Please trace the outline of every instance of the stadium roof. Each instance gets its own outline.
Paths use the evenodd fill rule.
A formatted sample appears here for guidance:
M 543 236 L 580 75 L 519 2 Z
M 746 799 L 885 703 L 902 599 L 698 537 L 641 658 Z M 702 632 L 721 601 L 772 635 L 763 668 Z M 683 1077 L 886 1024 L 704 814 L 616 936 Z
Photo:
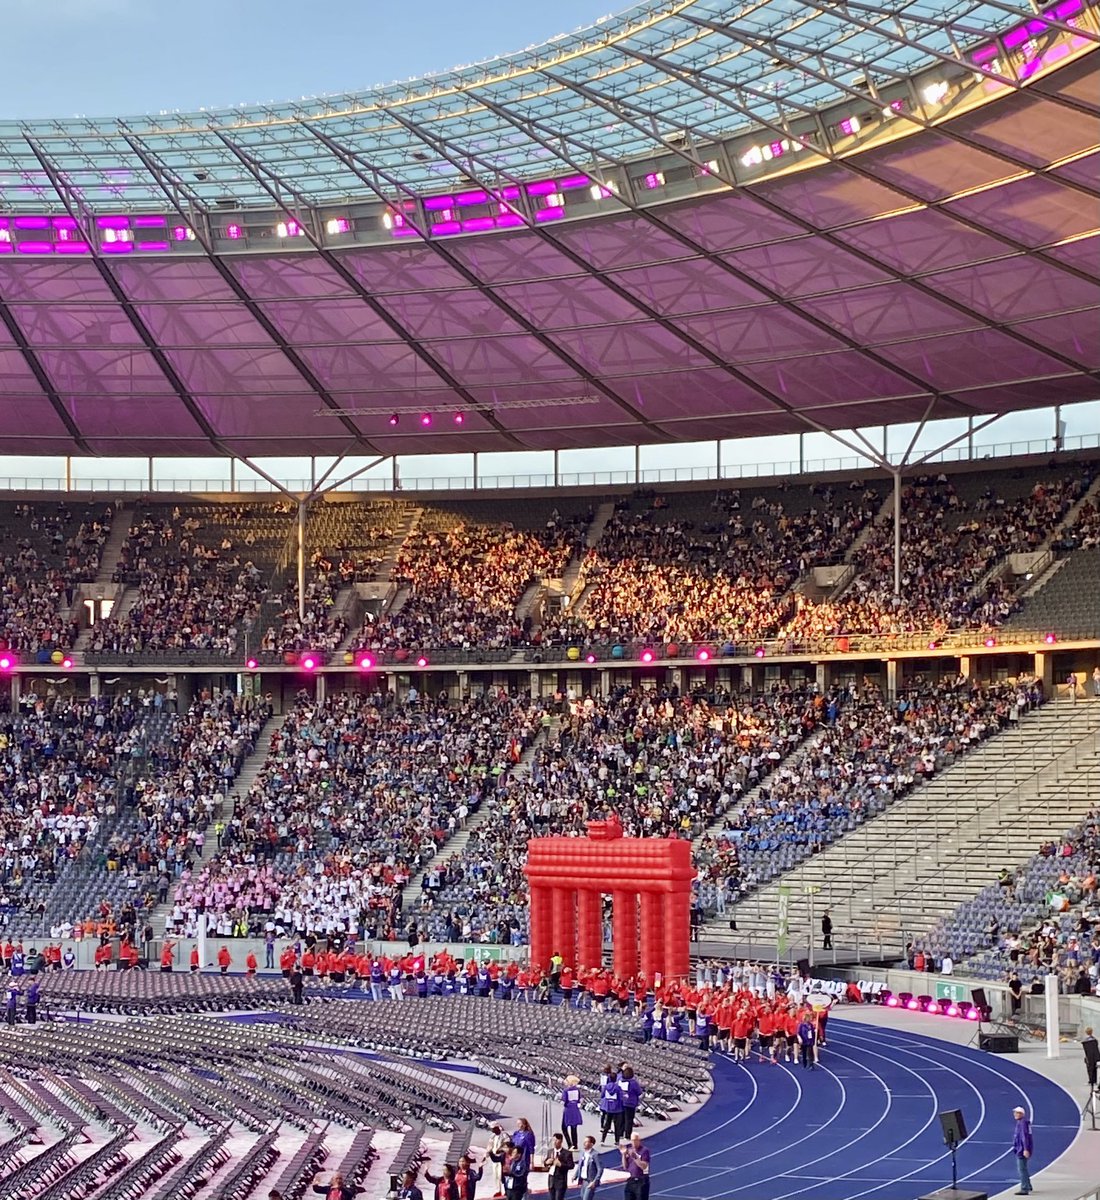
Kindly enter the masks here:
M 1098 397 L 1100 158 L 1097 9 L 1080 0 L 1060 0 L 1037 13 L 1008 3 L 926 0 L 888 5 L 668 0 L 635 8 L 537 48 L 418 81 L 286 104 L 137 118 L 0 123 L 0 453 L 260 455 L 541 449 L 745 436 L 995 413 Z

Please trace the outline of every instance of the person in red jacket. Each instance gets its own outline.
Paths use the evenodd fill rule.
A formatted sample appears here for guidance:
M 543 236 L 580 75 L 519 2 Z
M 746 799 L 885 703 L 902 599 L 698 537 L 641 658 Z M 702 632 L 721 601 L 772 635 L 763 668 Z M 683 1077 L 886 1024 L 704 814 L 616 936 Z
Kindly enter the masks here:
M 256 975 L 258 968 L 258 962 L 255 953 L 251 949 L 246 957 L 246 975 L 251 976 Z
M 94 954 L 94 965 L 96 970 L 101 970 L 108 969 L 112 958 L 112 951 L 110 943 L 105 942 L 96 947 Z
M 232 962 L 232 958 L 227 946 L 223 944 L 219 950 L 217 956 L 217 961 L 221 974 L 226 975 Z
M 733 1057 L 735 1061 L 748 1061 L 749 1057 L 748 1047 L 755 1021 L 754 1016 L 748 1004 L 744 1002 L 733 1018 L 732 1025 Z
M 192 974 L 200 972 L 200 956 L 197 944 L 190 950 L 189 962 L 190 970 Z
M 771 1008 L 766 1004 L 761 1007 L 757 1020 L 757 1029 L 761 1061 L 769 1060 L 776 1065 L 775 1031 L 776 1027 L 776 1017 Z
M 160 969 L 162 973 L 170 973 L 173 968 L 175 942 L 167 939 L 163 944 L 160 956 Z
M 302 972 L 305 977 L 313 977 L 316 963 L 316 956 L 314 952 L 311 948 L 307 947 L 302 955 L 301 962 Z
M 296 954 L 293 947 L 288 946 L 281 954 L 279 960 L 279 965 L 283 975 L 288 978 L 294 966 L 296 958 Z

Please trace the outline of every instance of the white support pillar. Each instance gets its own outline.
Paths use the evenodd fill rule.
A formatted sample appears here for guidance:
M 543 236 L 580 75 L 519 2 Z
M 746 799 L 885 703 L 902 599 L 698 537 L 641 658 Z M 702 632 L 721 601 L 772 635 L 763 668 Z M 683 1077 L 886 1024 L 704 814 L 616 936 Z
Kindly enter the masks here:
M 538 699 L 541 693 L 540 684 L 540 673 L 532 670 L 529 675 L 529 694 L 532 699 Z
M 556 489 L 560 484 L 560 451 L 556 449 L 553 452 L 553 465 L 554 485 Z
M 805 434 L 801 431 L 798 436 L 799 458 L 799 474 L 805 474 Z
M 316 684 L 315 695 L 318 705 L 322 705 L 326 698 L 327 689 L 326 682 L 326 675 L 322 672 L 318 672 L 316 678 Z
M 236 493 L 236 461 L 235 457 L 231 456 L 229 462 L 229 473 L 230 493 Z
M 472 477 L 474 490 L 477 490 L 479 486 L 479 468 L 478 464 L 479 460 L 477 450 L 472 453 Z
M 72 490 L 72 456 L 66 456 L 65 461 L 65 490 L 68 492 Z
M 901 529 L 901 506 L 902 494 L 901 475 L 900 471 L 894 474 L 893 512 L 894 520 L 894 596 L 900 596 L 901 576 L 902 536 Z
M 305 557 L 306 523 L 308 508 L 307 500 L 303 498 L 298 500 L 297 529 L 297 577 L 298 611 L 299 621 L 305 621 Z
M 152 492 L 154 488 L 154 460 L 151 455 L 147 460 L 147 477 L 148 491 Z
M 98 672 L 93 672 L 89 678 L 89 696 L 94 699 L 99 697 L 101 693 L 101 678 Z
M 641 484 L 641 448 L 639 444 L 634 447 L 635 453 L 634 477 L 635 487 Z
M 1060 1041 L 1058 976 L 1054 973 L 1048 973 L 1044 978 L 1044 1001 L 1047 1041 L 1047 1059 L 1060 1057 Z
M 898 691 L 899 661 L 894 659 L 890 659 L 886 661 L 887 684 L 886 692 L 889 698 L 893 698 L 897 696 Z

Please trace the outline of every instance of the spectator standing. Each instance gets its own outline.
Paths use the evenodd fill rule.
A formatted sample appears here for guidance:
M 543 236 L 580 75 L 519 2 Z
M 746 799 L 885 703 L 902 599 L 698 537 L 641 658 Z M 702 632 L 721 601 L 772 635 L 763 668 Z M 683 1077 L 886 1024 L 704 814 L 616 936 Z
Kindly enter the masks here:
M 335 1172 L 326 1180 L 319 1183 L 315 1180 L 312 1188 L 313 1192 L 322 1196 L 327 1200 L 352 1200 L 364 1191 L 364 1189 L 346 1181 L 341 1173 Z
M 552 1139 L 552 1143 L 544 1160 L 548 1175 L 548 1190 L 549 1200 L 565 1200 L 566 1191 L 570 1173 L 575 1167 L 574 1157 L 569 1148 L 565 1146 L 563 1133 L 554 1133 Z
M 1085 1028 L 1082 1040 L 1082 1047 L 1090 1090 L 1097 1090 L 1098 1070 L 1100 1064 L 1100 1048 L 1091 1026 Z
M 1093 694 L 1095 698 L 1100 699 L 1100 664 L 1093 670 L 1092 676 Z
M 571 1075 L 566 1077 L 561 1097 L 563 1111 L 561 1127 L 567 1149 L 576 1151 L 579 1147 L 578 1130 L 582 1122 L 582 1115 L 580 1107 L 581 1094 L 579 1077 Z
M 830 911 L 826 909 L 821 920 L 821 928 L 823 943 L 823 949 L 827 950 L 832 948 L 832 936 L 833 926 Z
M 598 1186 L 602 1179 L 603 1169 L 596 1149 L 595 1138 L 591 1135 L 586 1135 L 583 1142 L 583 1148 L 577 1163 L 573 1181 L 581 1187 L 581 1200 L 594 1200 Z
M 634 1134 L 631 1140 L 621 1148 L 623 1169 L 627 1171 L 629 1177 L 626 1183 L 624 1192 L 625 1200 L 649 1200 L 651 1155 L 639 1134 Z
M 1017 1195 L 1028 1195 L 1033 1191 L 1030 1176 L 1030 1165 L 1033 1152 L 1033 1139 L 1031 1125 L 1024 1108 L 1018 1105 L 1013 1111 L 1015 1122 L 1012 1150 L 1016 1158 L 1020 1185 Z
M 407 1171 L 403 1176 L 401 1185 L 397 1193 L 398 1200 L 423 1200 L 423 1194 L 420 1188 L 416 1184 L 416 1176 L 414 1171 Z

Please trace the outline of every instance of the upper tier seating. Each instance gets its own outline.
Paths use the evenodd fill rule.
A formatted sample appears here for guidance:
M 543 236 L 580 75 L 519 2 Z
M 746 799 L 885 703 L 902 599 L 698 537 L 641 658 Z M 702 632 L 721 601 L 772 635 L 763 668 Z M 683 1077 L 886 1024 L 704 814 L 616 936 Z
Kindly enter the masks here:
M 111 505 L 61 502 L 0 502 L 0 645 L 32 659 L 71 649 L 79 630 L 71 615 L 76 584 L 96 579 L 104 546 L 109 535 L 113 513 Z

